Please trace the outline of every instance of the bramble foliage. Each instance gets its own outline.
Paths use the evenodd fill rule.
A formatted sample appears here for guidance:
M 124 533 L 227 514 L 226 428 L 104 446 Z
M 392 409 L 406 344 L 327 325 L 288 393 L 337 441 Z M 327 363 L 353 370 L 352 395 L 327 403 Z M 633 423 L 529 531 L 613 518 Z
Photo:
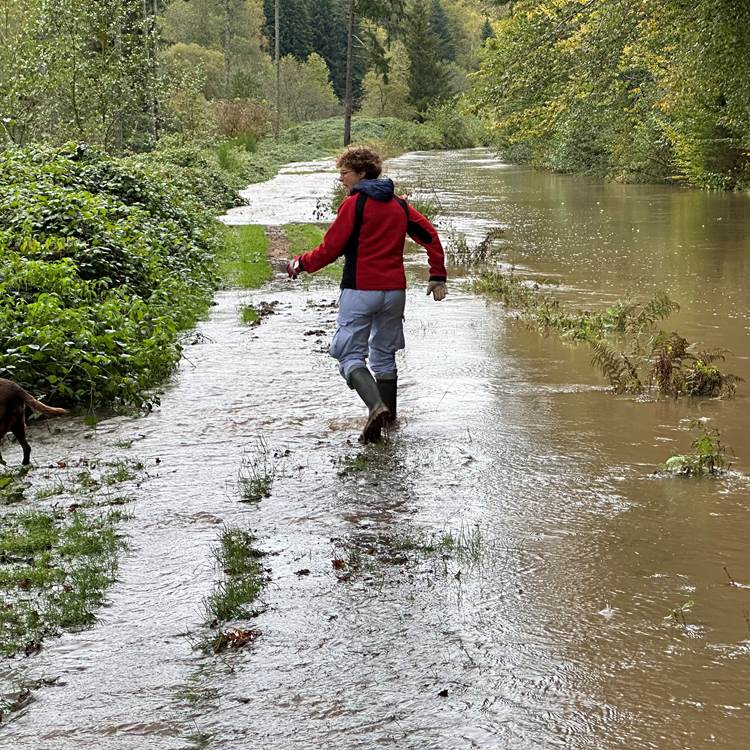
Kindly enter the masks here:
M 214 223 L 180 188 L 160 178 L 148 163 L 139 159 L 117 160 L 82 146 L 69 145 L 58 149 L 37 146 L 0 153 L 0 258 L 0 373 L 53 403 L 80 404 L 90 406 L 139 407 L 148 401 L 148 392 L 172 372 L 180 356 L 179 332 L 191 325 L 208 307 L 215 283 L 213 255 L 218 241 Z

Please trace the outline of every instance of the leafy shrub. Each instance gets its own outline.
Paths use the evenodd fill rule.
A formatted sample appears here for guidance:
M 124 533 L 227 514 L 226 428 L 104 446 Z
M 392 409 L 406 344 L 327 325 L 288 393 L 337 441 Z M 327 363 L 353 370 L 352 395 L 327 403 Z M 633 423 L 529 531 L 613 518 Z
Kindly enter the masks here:
M 88 406 L 139 407 L 150 401 L 148 393 L 172 372 L 180 356 L 179 332 L 191 325 L 208 307 L 215 283 L 216 225 L 187 193 L 164 179 L 145 160 L 116 160 L 82 146 L 70 145 L 56 149 L 37 146 L 0 153 L 0 221 L 5 229 L 0 232 L 0 373 L 53 403 L 84 404 Z
M 213 114 L 219 133 L 228 138 L 235 138 L 252 133 L 257 137 L 269 132 L 273 117 L 272 111 L 266 104 L 250 99 L 238 99 L 230 101 L 218 101 L 213 106 Z
M 671 456 L 661 467 L 662 472 L 684 476 L 691 476 L 716 475 L 729 469 L 731 464 L 727 457 L 731 451 L 721 442 L 719 430 L 715 428 L 709 428 L 703 421 L 695 420 L 690 425 L 692 430 L 700 430 L 700 434 L 691 442 L 692 453 Z

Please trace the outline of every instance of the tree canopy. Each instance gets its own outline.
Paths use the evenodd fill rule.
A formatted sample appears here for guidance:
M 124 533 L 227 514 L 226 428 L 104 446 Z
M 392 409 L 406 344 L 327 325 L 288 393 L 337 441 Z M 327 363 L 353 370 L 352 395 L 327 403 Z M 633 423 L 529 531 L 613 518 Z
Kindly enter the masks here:
M 527 0 L 514 3 L 512 15 L 497 24 L 497 37 L 490 39 L 473 93 L 474 107 L 491 118 L 498 144 L 511 156 L 563 171 L 588 171 L 617 178 L 646 180 L 681 179 L 702 186 L 726 188 L 748 185 L 750 134 L 750 6 L 725 0 L 644 0 L 638 4 L 624 0 Z

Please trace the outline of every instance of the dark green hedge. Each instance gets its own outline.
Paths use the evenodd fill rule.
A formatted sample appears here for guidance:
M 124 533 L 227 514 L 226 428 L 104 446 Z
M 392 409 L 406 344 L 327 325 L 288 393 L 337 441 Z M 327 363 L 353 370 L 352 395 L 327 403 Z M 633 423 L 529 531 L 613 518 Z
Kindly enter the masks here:
M 0 152 L 0 376 L 11 378 L 48 402 L 91 407 L 137 408 L 153 398 L 148 393 L 173 371 L 181 355 L 180 332 L 191 326 L 208 308 L 216 282 L 214 257 L 219 234 L 214 212 L 232 191 L 220 181 L 211 187 L 200 167 L 168 165 L 168 158 L 115 159 L 88 147 L 73 144 L 58 148 L 36 146 Z M 189 185 L 205 187 L 201 197 L 190 191 Z

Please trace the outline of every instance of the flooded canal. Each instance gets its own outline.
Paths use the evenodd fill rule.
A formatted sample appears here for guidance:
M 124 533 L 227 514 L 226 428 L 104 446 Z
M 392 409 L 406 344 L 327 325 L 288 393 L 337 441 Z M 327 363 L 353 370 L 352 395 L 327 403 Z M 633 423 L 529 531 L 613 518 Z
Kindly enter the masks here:
M 569 748 L 573 750 L 744 748 L 750 735 L 750 456 L 750 360 L 750 201 L 744 196 L 705 194 L 664 187 L 612 185 L 503 165 L 484 150 L 402 156 L 387 165 L 398 181 L 438 194 L 443 229 L 450 224 L 477 242 L 491 226 L 504 227 L 502 261 L 533 275 L 558 278 L 565 299 L 595 308 L 631 294 L 642 300 L 665 288 L 682 307 L 668 323 L 689 339 L 731 351 L 722 368 L 745 378 L 734 400 L 645 400 L 610 394 L 590 364 L 590 349 L 533 331 L 500 305 L 470 294 L 449 278 L 449 298 L 438 306 L 414 283 L 407 299 L 406 348 L 400 357 L 400 423 L 387 444 L 363 448 L 355 441 L 365 409 L 342 382 L 325 348 L 335 321 L 336 286 L 322 278 L 293 282 L 279 276 L 260 291 L 222 291 L 156 411 L 146 417 L 106 419 L 92 429 L 73 419 L 31 431 L 37 467 L 82 455 L 112 457 L 133 454 L 147 466 L 125 527 L 130 545 L 95 628 L 47 642 L 39 655 L 0 663 L 2 690 L 34 683 L 33 699 L 7 724 L 0 724 L 0 747 L 16 750 L 181 750 L 394 748 L 420 750 Z M 223 524 L 250 528 L 265 551 L 270 580 L 262 595 L 263 610 L 251 623 L 262 635 L 242 651 L 209 657 L 194 648 L 204 620 L 202 604 L 217 579 L 211 553 Z M 335 177 L 332 169 L 292 170 L 255 190 L 254 206 L 233 211 L 226 221 L 269 224 L 312 220 L 311 211 Z M 657 464 L 690 448 L 690 418 L 705 416 L 737 454 L 731 471 L 717 480 L 656 477 Z M 260 456 L 274 468 L 272 495 L 253 505 L 239 503 L 238 471 Z M 277 301 L 276 312 L 255 329 L 241 325 L 238 309 L 247 302 Z M 272 191 L 283 181 L 284 215 L 277 214 Z

